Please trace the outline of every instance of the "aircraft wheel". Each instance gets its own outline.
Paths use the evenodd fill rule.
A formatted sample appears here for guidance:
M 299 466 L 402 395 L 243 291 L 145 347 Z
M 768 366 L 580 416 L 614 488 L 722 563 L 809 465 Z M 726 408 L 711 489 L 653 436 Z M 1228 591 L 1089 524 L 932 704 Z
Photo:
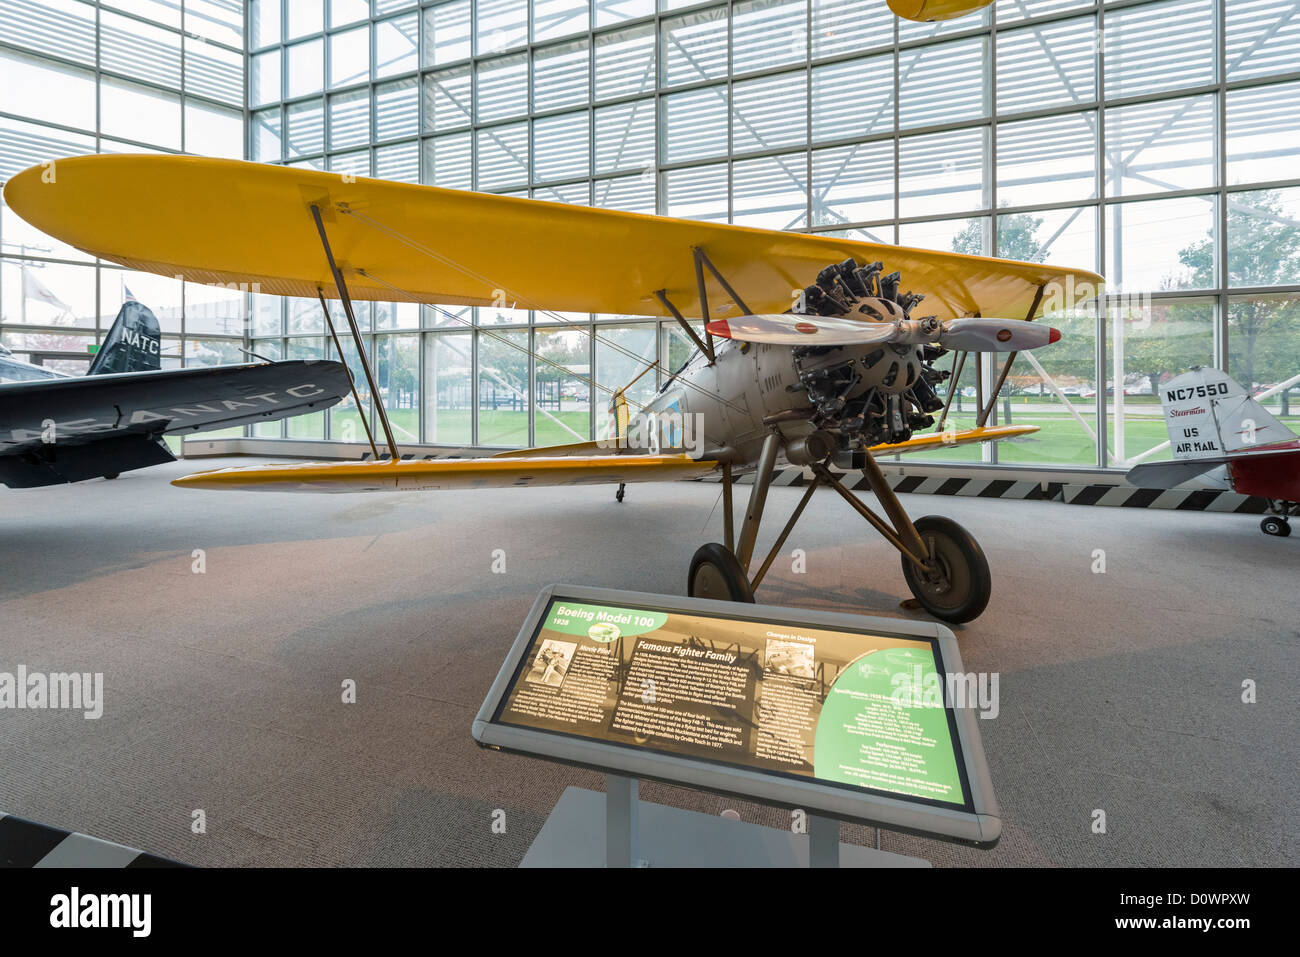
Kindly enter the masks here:
M 906 557 L 902 558 L 903 573 L 912 594 L 931 615 L 947 622 L 962 623 L 973 620 L 985 610 L 991 594 L 991 576 L 986 559 L 979 545 L 969 532 L 956 522 L 941 516 L 924 516 L 913 523 L 934 559 L 934 568 L 927 573 L 919 569 Z
M 1266 534 L 1271 536 L 1284 537 L 1290 536 L 1291 528 L 1288 520 L 1283 517 L 1270 515 L 1264 518 L 1260 524 L 1261 530 Z
M 109 473 L 102 476 L 106 480 L 114 480 L 119 477 L 120 473 Z
M 755 601 L 746 573 L 733 553 L 724 546 L 717 543 L 709 543 L 700 547 L 692 558 L 688 578 L 688 596 L 695 597 L 751 603 Z

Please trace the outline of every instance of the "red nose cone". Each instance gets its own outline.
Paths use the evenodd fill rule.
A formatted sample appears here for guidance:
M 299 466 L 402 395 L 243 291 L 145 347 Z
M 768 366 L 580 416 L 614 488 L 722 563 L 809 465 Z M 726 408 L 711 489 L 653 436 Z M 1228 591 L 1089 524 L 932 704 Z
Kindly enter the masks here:
M 1050 331 L 1049 340 L 1049 344 L 1056 342 L 1061 339 L 1061 334 L 1058 329 L 1052 328 Z
M 795 326 L 796 331 L 806 334 L 814 334 L 818 332 L 818 328 L 815 324 L 807 322 L 798 322 Z

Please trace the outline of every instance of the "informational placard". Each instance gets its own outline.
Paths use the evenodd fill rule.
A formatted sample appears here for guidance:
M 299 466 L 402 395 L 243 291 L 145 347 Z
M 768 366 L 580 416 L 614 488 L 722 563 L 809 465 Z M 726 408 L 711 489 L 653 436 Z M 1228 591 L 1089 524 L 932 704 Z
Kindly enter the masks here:
M 494 723 L 682 757 L 779 776 L 813 780 L 844 789 L 903 796 L 911 801 L 968 812 L 973 806 L 955 718 L 943 702 L 944 667 L 938 638 L 819 627 L 619 604 L 594 603 L 551 597 L 492 717 Z

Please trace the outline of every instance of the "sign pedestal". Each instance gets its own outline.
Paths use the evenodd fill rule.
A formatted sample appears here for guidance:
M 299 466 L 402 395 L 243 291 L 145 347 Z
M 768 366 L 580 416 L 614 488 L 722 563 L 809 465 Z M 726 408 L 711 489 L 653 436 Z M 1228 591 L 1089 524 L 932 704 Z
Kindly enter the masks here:
M 811 866 L 872 867 L 930 867 L 929 861 L 839 842 L 839 823 L 834 820 L 809 814 L 809 834 L 805 835 L 637 800 L 637 779 L 608 774 L 606 794 L 576 787 L 567 788 L 523 859 L 522 867 L 710 867 L 806 867 Z

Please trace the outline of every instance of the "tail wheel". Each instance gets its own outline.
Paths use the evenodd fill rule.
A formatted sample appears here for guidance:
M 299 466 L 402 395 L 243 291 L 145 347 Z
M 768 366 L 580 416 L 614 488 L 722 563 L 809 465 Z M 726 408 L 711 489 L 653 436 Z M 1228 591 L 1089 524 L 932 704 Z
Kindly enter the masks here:
M 1283 517 L 1270 515 L 1264 518 L 1260 524 L 1261 529 L 1266 535 L 1281 537 L 1286 537 L 1290 535 L 1291 529 L 1289 522 Z
M 931 557 L 931 566 L 926 570 L 919 569 L 905 555 L 902 560 L 903 574 L 913 595 L 933 617 L 952 623 L 964 623 L 975 619 L 985 610 L 991 595 L 991 576 L 986 559 L 979 545 L 966 529 L 950 519 L 940 516 L 925 516 L 916 520 L 914 524 Z
M 734 554 L 722 544 L 709 543 L 700 547 L 693 557 L 688 574 L 688 595 L 694 597 L 750 603 L 754 603 L 755 599 L 745 571 Z

